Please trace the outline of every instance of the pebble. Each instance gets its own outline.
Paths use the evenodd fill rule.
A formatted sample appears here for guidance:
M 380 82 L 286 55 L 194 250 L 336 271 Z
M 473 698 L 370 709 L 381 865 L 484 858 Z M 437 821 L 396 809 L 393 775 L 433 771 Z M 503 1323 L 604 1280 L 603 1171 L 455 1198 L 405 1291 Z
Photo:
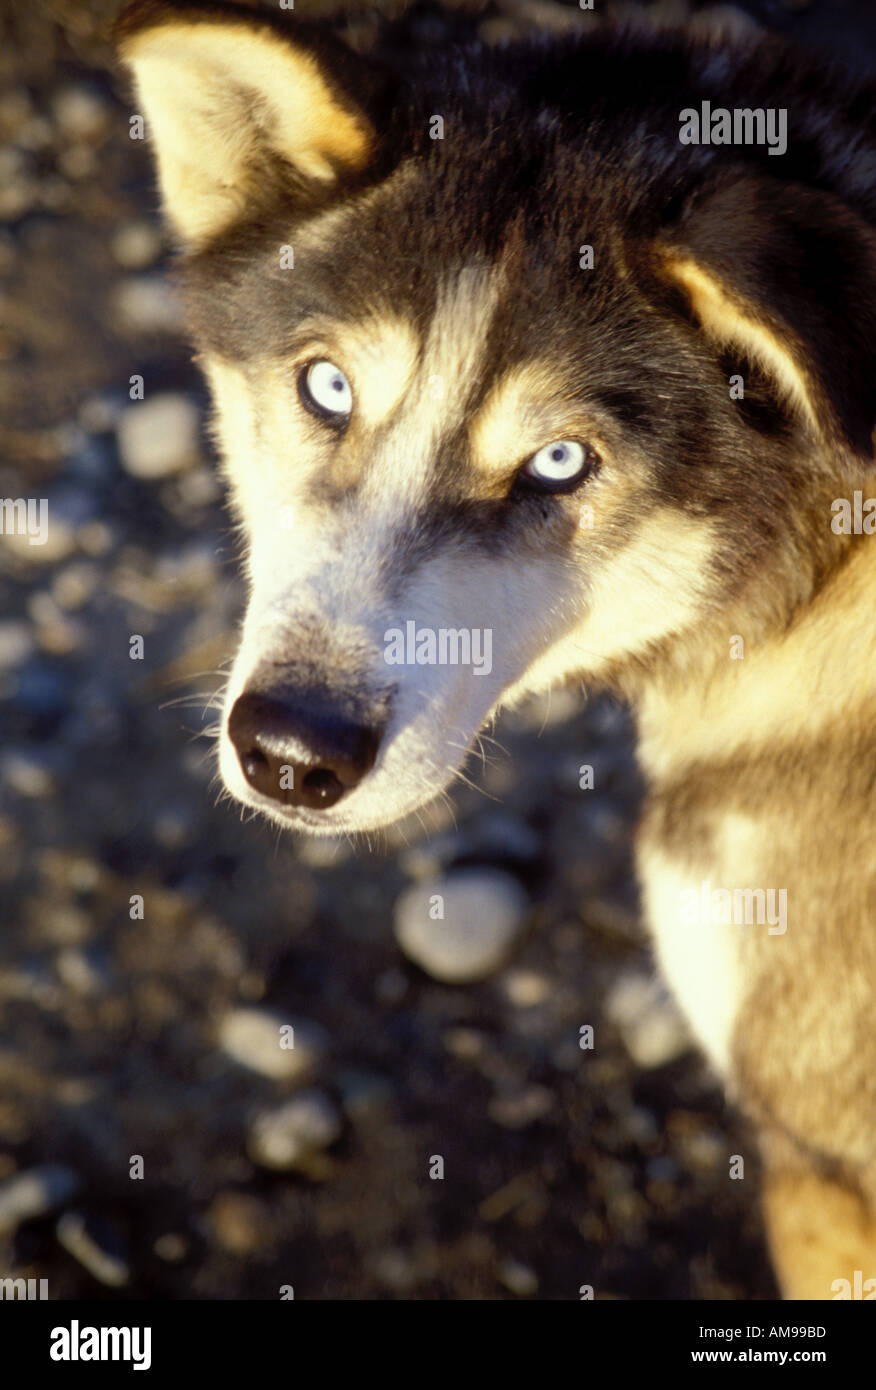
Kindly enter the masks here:
M 616 982 L 605 1000 L 605 1012 L 618 1029 L 629 1054 L 638 1065 L 647 1068 L 663 1066 L 681 1057 L 691 1047 L 691 1038 L 686 1023 L 662 982 L 654 976 L 631 971 L 624 973 Z
M 156 480 L 179 473 L 199 462 L 198 412 L 192 401 L 182 394 L 166 392 L 133 404 L 123 414 L 118 425 L 117 436 L 122 466 L 130 476 L 147 480 Z
M 179 298 L 173 286 L 159 273 L 124 277 L 114 286 L 111 297 L 112 311 L 120 331 L 128 333 L 155 334 L 178 334 L 183 329 L 183 313 Z
M 259 1112 L 253 1120 L 248 1140 L 248 1150 L 254 1161 L 263 1167 L 281 1171 L 308 1166 L 308 1160 L 327 1148 L 339 1138 L 343 1127 L 341 1114 L 329 1097 L 319 1091 L 313 1090 L 301 1093 L 280 1106 Z
M 35 649 L 33 634 L 28 624 L 14 620 L 0 621 L 0 670 L 11 670 L 30 657 Z
M 154 1251 L 158 1258 L 168 1263 L 178 1263 L 188 1256 L 190 1246 L 186 1237 L 176 1232 L 166 1232 L 157 1238 L 153 1247 Z
M 517 880 L 499 870 L 471 868 L 456 871 L 411 886 L 400 895 L 395 907 L 395 932 L 398 943 L 404 954 L 434 979 L 447 983 L 467 983 L 485 979 L 499 969 L 522 937 L 526 923 L 528 898 Z M 430 909 L 443 899 L 443 916 L 437 919 L 430 916 Z
M 8 788 L 21 796 L 38 799 L 49 796 L 53 790 L 54 782 L 51 772 L 32 755 L 11 752 L 6 755 L 2 764 L 3 781 Z
M 115 541 L 114 533 L 111 527 L 102 521 L 91 521 L 78 528 L 76 536 L 77 543 L 82 551 L 89 555 L 98 556 L 105 554 L 111 549 Z
M 52 103 L 52 114 L 60 130 L 74 140 L 93 140 L 101 135 L 108 123 L 108 112 L 104 103 L 96 93 L 82 84 L 72 84 L 61 89 L 54 97 Z
M 509 1003 L 515 1008 L 533 1008 L 545 1002 L 552 990 L 551 982 L 548 978 L 534 971 L 522 970 L 507 971 L 501 982 L 501 987 Z
M 3 530 L 2 541 L 18 558 L 36 564 L 53 564 L 67 558 L 75 547 L 75 529 L 68 519 L 60 514 L 50 498 L 48 503 L 42 541 L 33 540 L 24 529 Z M 32 499 L 39 502 L 43 499 Z
M 129 1266 L 122 1253 L 121 1242 L 116 1231 L 102 1218 L 90 1218 L 78 1211 L 70 1211 L 63 1214 L 57 1222 L 56 1233 L 59 1243 L 101 1284 L 116 1288 L 125 1286 L 130 1278 Z
M 95 151 L 87 146 L 77 144 L 58 153 L 57 160 L 58 168 L 65 177 L 73 182 L 91 177 L 99 169 Z M 58 189 L 50 187 L 49 194 L 50 200 L 59 196 Z M 43 202 L 45 206 L 45 191 L 43 187 Z
M 56 603 L 65 610 L 76 610 L 82 608 L 94 595 L 100 583 L 100 572 L 92 562 L 80 561 L 69 565 L 54 577 L 51 592 Z
M 308 1021 L 285 1018 L 261 1008 L 241 1007 L 233 1010 L 224 1017 L 219 1028 L 219 1044 L 226 1054 L 240 1064 L 261 1075 L 272 1079 L 301 1083 L 307 1082 L 318 1072 L 327 1049 L 327 1036 L 321 1027 Z M 291 1046 L 280 1045 L 288 1035 L 280 1031 L 288 1026 L 292 1027 Z
M 114 235 L 111 242 L 111 252 L 117 263 L 125 269 L 132 270 L 142 270 L 153 264 L 160 253 L 162 243 L 160 231 L 150 223 L 145 221 L 135 221 L 123 225 Z
M 534 1296 L 538 1289 L 538 1278 L 535 1272 L 528 1266 L 514 1259 L 502 1261 L 497 1270 L 497 1275 L 500 1282 L 512 1293 L 522 1297 Z
M 243 1256 L 251 1255 L 269 1242 L 273 1226 L 270 1210 L 264 1202 L 251 1194 L 228 1189 L 217 1194 L 209 1209 L 207 1217 L 218 1244 L 230 1253 Z
M 45 1165 L 20 1172 L 0 1184 L 0 1234 L 15 1231 L 22 1223 L 41 1217 L 70 1199 L 78 1189 L 79 1179 L 74 1171 L 62 1165 Z
M 374 1275 L 383 1285 L 401 1293 L 410 1292 L 416 1285 L 418 1276 L 416 1259 L 412 1254 L 398 1247 L 391 1247 L 378 1252 L 368 1261 Z
M 64 985 L 74 993 L 83 997 L 94 996 L 101 993 L 106 989 L 108 981 L 107 972 L 95 957 L 75 946 L 63 948 L 57 955 L 55 966 L 59 978 Z

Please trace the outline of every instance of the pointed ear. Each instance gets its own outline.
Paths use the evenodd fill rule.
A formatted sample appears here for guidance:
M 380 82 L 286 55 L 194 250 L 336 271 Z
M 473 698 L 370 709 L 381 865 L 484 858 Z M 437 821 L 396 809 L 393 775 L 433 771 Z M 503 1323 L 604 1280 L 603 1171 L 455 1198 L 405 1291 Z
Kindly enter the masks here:
M 261 14 L 224 5 L 171 6 L 162 0 L 136 0 L 121 15 L 114 32 L 121 59 L 133 71 L 138 97 L 154 145 L 166 215 L 185 245 L 195 250 L 259 205 L 260 198 L 279 173 L 305 184 L 327 185 L 346 172 L 359 171 L 370 162 L 376 142 L 370 120 L 345 93 L 312 48 L 299 44 L 282 23 Z
M 702 330 L 716 348 L 739 350 L 770 376 L 777 394 L 826 446 L 843 448 L 870 462 L 874 455 L 876 419 L 876 234 L 862 219 L 832 196 L 804 186 L 743 177 L 709 195 L 688 211 L 675 235 L 660 247 L 661 270 L 683 291 Z

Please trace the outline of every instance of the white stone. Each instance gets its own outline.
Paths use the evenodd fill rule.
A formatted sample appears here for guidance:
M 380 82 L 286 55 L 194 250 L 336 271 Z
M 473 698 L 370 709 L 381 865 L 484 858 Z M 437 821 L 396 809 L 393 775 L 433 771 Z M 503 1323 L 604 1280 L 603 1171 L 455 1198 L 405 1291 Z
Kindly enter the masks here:
M 130 270 L 141 270 L 153 264 L 161 251 L 161 236 L 159 230 L 146 221 L 135 221 L 123 225 L 114 235 L 111 242 L 111 249 L 114 258 L 120 266 Z
M 21 664 L 31 656 L 35 646 L 32 631 L 28 624 L 15 620 L 0 621 L 0 670 L 9 670 Z
M 313 1090 L 300 1093 L 282 1105 L 257 1113 L 251 1127 L 248 1144 L 250 1155 L 260 1166 L 280 1170 L 295 1168 L 336 1141 L 342 1132 L 343 1122 L 339 1111 L 330 1098 L 319 1091 Z
M 466 983 L 484 979 L 499 970 L 524 932 L 528 902 L 526 894 L 515 878 L 498 870 L 467 868 L 412 885 L 400 895 L 395 908 L 395 935 L 404 954 L 434 978 L 449 983 Z M 444 916 L 435 916 L 436 910 L 442 911 Z
M 162 393 L 131 404 L 119 421 L 117 435 L 121 461 L 126 472 L 135 477 L 148 480 L 161 479 L 184 471 L 199 462 L 198 412 L 195 406 L 186 396 L 176 393 Z
M 178 334 L 183 328 L 183 313 L 179 298 L 172 284 L 158 273 L 124 277 L 114 288 L 112 294 L 112 310 L 120 329 L 125 332 L 148 334 Z
M 46 1165 L 21 1172 L 0 1183 L 0 1233 L 13 1232 L 23 1222 L 44 1216 L 48 1212 L 68 1200 L 77 1190 L 79 1181 L 74 1171 L 60 1165 Z
M 622 975 L 612 988 L 605 1002 L 605 1012 L 618 1029 L 628 1051 L 635 1062 L 642 1067 L 651 1068 L 668 1064 L 683 1055 L 691 1047 L 691 1037 L 685 1021 L 659 977 L 631 971 Z
M 301 1083 L 310 1079 L 318 1070 L 326 1049 L 326 1039 L 323 1030 L 313 1023 L 292 1018 L 285 1018 L 266 1009 L 241 1007 L 233 1010 L 224 1017 L 219 1028 L 219 1044 L 228 1056 L 240 1064 L 266 1077 Z M 283 1030 L 291 1026 L 291 1035 Z

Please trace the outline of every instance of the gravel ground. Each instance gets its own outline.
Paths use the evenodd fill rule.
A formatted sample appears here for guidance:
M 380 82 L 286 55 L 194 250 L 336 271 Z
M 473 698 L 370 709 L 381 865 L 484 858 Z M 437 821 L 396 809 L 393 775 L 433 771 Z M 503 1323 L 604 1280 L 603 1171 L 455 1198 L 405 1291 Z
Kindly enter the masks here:
M 640 793 L 627 717 L 619 707 L 566 690 L 502 720 L 448 811 L 400 827 L 369 847 L 278 838 L 219 799 L 209 731 L 242 600 L 234 544 L 203 428 L 205 396 L 182 335 L 146 153 L 128 139 L 124 85 L 111 75 L 102 27 L 118 6 L 55 2 L 0 17 L 0 393 L 0 496 L 49 499 L 48 542 L 0 539 L 0 1274 L 48 1278 L 51 1298 L 277 1298 L 285 1285 L 305 1299 L 575 1299 L 586 1284 L 602 1299 L 774 1297 L 757 1214 L 757 1164 L 750 1135 L 723 1099 L 654 979 L 631 876 L 630 839 Z M 488 35 L 569 21 L 569 8 L 510 3 L 408 9 L 395 43 L 439 43 L 461 27 Z M 771 6 L 767 19 L 840 49 L 866 50 L 853 6 L 840 6 L 846 26 L 825 20 L 826 6 Z M 474 923 L 439 959 L 423 925 L 425 905 L 437 891 Z M 374 22 L 347 4 L 340 28 L 361 48 L 374 40 Z M 746 1155 L 746 1182 L 728 1180 L 729 1155 Z M 145 401 L 129 400 L 131 376 L 144 377 Z M 594 766 L 594 789 L 579 789 L 581 765 Z

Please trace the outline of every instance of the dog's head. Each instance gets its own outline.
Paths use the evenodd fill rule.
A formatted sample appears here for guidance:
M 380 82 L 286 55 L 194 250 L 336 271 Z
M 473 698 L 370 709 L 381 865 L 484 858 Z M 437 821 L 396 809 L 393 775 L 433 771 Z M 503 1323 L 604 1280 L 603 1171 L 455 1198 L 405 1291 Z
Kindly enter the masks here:
M 779 622 L 810 589 L 831 543 L 829 501 L 844 466 L 869 457 L 876 410 L 873 243 L 864 218 L 843 201 L 800 180 L 826 136 L 815 115 L 795 131 L 783 171 L 761 151 L 693 148 L 678 143 L 679 110 L 715 93 L 720 55 L 667 39 L 453 53 L 407 72 L 366 64 L 318 33 L 223 6 L 173 7 L 141 0 L 123 18 L 119 39 L 155 146 L 166 213 L 180 240 L 191 322 L 214 398 L 217 437 L 247 545 L 251 597 L 223 718 L 220 768 L 232 794 L 286 825 L 333 833 L 385 825 L 430 800 L 453 778 L 481 724 L 501 703 L 570 675 L 622 683 L 729 639 L 738 611 Z

